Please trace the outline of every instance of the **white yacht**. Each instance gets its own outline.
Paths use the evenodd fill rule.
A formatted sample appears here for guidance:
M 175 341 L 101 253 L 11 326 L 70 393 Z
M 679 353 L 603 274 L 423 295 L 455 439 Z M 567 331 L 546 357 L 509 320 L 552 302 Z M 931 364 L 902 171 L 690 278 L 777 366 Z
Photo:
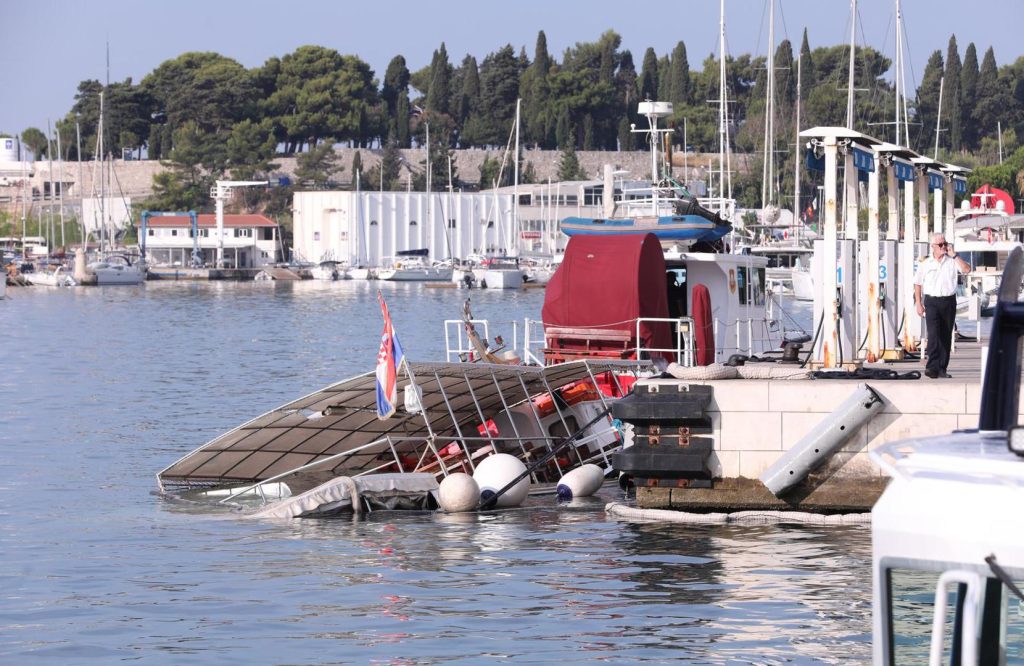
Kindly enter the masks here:
M 481 288 L 494 289 L 517 289 L 521 287 L 524 281 L 524 276 L 516 258 L 512 257 L 491 257 L 483 261 L 480 265 L 473 268 L 473 273 L 476 284 Z
M 391 281 L 442 281 L 446 282 L 452 279 L 453 270 L 451 264 L 447 263 L 442 264 L 429 262 L 427 249 L 420 250 L 399 251 L 395 257 L 385 258 L 383 266 L 377 270 L 377 279 Z
M 145 267 L 139 262 L 132 263 L 131 259 L 125 255 L 117 254 L 111 254 L 101 260 L 88 264 L 88 270 L 96 276 L 97 284 L 101 286 L 108 285 L 134 285 L 141 284 L 146 278 Z
M 872 510 L 873 566 L 873 635 L 874 663 L 987 664 L 1018 663 L 1024 658 L 1023 595 L 1015 582 L 1024 579 L 1024 532 L 1021 528 L 1021 507 L 1024 503 L 1024 428 L 1018 425 L 1021 366 L 1021 335 L 1024 313 L 1017 299 L 1024 273 L 1024 251 L 1013 250 L 996 306 L 982 391 L 978 428 L 958 431 L 948 435 L 893 442 L 874 451 L 870 455 L 893 479 Z
M 73 277 L 67 270 L 65 266 L 59 264 L 54 266 L 41 267 L 34 271 L 23 273 L 23 276 L 34 285 L 40 286 L 61 287 L 69 287 L 78 285 Z

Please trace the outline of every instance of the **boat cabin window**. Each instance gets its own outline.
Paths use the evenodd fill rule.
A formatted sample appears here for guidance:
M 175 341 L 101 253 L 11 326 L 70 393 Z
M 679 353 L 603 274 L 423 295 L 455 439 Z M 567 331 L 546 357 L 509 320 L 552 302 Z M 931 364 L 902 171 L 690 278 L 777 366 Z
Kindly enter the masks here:
M 891 568 L 886 571 L 890 603 L 886 613 L 891 636 L 891 664 L 928 663 L 932 624 L 939 572 L 899 568 Z M 1008 592 L 1004 586 L 994 582 L 987 587 L 999 596 L 992 608 L 1002 627 L 989 627 L 994 639 L 986 641 L 990 650 L 995 648 L 1000 631 L 1005 632 L 1006 663 L 1020 663 L 1024 658 L 1024 603 Z M 957 606 L 961 606 L 956 587 L 951 587 L 945 599 L 946 605 L 942 663 L 959 663 L 959 659 L 950 659 L 954 632 L 960 630 Z M 1015 581 L 1019 588 L 1022 581 Z
M 740 305 L 755 305 L 759 306 L 765 304 L 765 282 L 766 280 L 764 268 L 752 268 L 741 266 L 737 268 L 737 292 Z
M 687 288 L 686 279 L 686 269 L 684 267 L 670 269 L 666 271 L 666 281 L 668 306 L 669 318 L 676 318 L 688 316 Z
M 964 258 L 975 270 L 983 268 L 998 269 L 998 259 L 996 251 L 986 252 L 967 252 L 963 253 Z

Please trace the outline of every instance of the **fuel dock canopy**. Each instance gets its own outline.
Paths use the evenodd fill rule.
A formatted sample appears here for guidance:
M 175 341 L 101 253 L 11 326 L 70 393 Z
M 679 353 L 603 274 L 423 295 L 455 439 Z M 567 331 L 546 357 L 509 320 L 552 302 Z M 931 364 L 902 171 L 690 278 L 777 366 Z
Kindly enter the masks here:
M 639 318 L 668 318 L 668 310 L 664 254 L 655 234 L 605 235 L 578 235 L 570 238 L 561 266 L 548 283 L 542 314 L 548 351 L 559 351 L 549 361 L 589 355 L 630 357 L 637 346 L 635 321 Z M 639 346 L 657 349 L 667 349 L 673 347 L 669 324 L 665 322 L 641 322 Z

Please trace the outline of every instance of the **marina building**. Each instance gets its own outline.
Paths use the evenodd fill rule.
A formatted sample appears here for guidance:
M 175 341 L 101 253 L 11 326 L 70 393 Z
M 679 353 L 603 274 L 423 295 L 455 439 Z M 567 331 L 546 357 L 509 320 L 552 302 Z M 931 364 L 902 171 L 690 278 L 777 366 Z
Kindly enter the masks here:
M 144 242 L 148 260 L 153 265 L 176 266 L 188 266 L 191 262 L 193 250 L 197 250 L 204 265 L 215 265 L 219 242 L 215 214 L 199 214 L 195 231 L 189 215 L 167 215 L 150 217 L 146 225 Z M 280 236 L 278 224 L 261 214 L 225 214 L 223 225 L 223 244 L 225 261 L 233 268 L 257 268 L 275 264 L 280 254 Z

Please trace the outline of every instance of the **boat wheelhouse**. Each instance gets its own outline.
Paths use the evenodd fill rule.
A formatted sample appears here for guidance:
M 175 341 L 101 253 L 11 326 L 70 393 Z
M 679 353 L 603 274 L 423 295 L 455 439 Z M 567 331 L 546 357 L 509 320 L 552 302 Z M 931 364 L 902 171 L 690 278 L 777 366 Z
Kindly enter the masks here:
M 672 115 L 672 103 L 644 101 L 639 104 L 638 112 L 648 118 L 649 130 L 638 130 L 648 134 L 652 160 L 652 183 L 641 192 L 623 192 L 622 201 L 613 202 L 609 195 L 605 217 L 565 217 L 560 224 L 561 231 L 568 236 L 589 235 L 655 234 L 660 240 L 690 244 L 701 242 L 710 244 L 715 243 L 732 230 L 731 224 L 706 208 L 678 182 L 671 177 L 671 157 L 668 150 L 660 151 L 659 147 L 663 141 L 670 141 L 669 135 L 673 130 L 658 129 L 657 119 Z M 606 182 L 606 192 L 613 191 Z

